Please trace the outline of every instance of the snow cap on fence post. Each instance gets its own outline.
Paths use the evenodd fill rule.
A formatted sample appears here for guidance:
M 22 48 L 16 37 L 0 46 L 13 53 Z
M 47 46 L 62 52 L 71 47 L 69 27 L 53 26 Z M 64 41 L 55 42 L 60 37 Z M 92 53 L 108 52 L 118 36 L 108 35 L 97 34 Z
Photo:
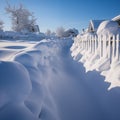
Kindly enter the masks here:
M 119 51 L 120 53 L 119 49 L 120 37 L 119 33 L 118 35 L 117 33 L 116 40 L 116 58 L 119 62 L 120 58 L 119 60 L 119 53 L 120 55 Z

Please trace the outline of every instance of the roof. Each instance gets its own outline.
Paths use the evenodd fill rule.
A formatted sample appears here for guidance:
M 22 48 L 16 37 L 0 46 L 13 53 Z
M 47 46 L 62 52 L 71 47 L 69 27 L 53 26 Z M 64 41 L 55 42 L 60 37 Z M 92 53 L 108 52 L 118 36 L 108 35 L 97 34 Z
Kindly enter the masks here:
M 98 28 L 101 22 L 105 21 L 103 20 L 90 20 L 88 31 L 97 31 Z
M 120 19 L 120 15 L 117 16 L 111 19 L 114 21 L 119 21 Z
M 116 21 L 119 25 L 120 27 L 120 15 L 117 16 L 112 19 L 112 21 Z

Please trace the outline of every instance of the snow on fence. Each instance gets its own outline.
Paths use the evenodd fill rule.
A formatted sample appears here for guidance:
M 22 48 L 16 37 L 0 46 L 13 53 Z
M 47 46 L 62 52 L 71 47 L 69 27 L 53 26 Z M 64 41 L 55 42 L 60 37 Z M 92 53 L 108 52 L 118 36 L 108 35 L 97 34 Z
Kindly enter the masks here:
M 108 58 L 110 59 L 110 63 L 111 63 L 113 59 L 120 60 L 120 36 L 118 35 L 109 36 L 105 35 L 107 36 L 103 35 L 105 36 L 102 35 L 97 37 L 96 35 L 94 36 L 90 35 L 92 36 L 86 36 L 88 37 L 84 39 L 84 38 L 82 39 L 81 37 L 79 40 L 79 47 L 83 50 L 79 53 L 83 54 L 82 53 L 86 54 L 84 53 L 89 52 L 89 54 L 95 55 L 93 54 L 98 54 L 100 58 Z M 82 52 L 83 51 L 85 52 Z
M 90 34 L 86 36 L 85 35 L 77 36 L 74 40 L 74 42 L 71 48 L 71 54 L 73 58 L 74 59 L 78 61 L 78 62 L 82 62 L 85 68 L 86 68 L 86 72 L 89 71 L 95 70 L 99 71 L 101 75 L 105 76 L 105 81 L 111 83 L 108 89 L 110 90 L 112 88 L 118 86 L 120 87 L 120 35 L 104 35 L 98 36 L 94 34 Z

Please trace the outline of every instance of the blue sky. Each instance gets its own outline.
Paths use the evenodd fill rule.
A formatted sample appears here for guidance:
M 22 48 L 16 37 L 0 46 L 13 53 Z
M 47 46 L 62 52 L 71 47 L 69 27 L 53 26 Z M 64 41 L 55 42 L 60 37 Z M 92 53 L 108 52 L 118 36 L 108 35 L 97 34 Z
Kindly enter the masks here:
M 41 31 L 44 32 L 48 29 L 50 29 L 54 31 L 56 28 L 62 26 L 67 29 L 68 28 L 74 28 L 74 27 L 80 30 L 87 27 L 90 19 L 110 19 L 120 14 L 120 0 L 8 0 L 11 5 L 17 5 L 20 3 L 21 3 L 28 9 L 32 12 L 34 12 L 34 15 L 37 19 L 37 23 L 39 26 Z M 0 0 L 0 19 L 4 21 L 5 23 L 5 29 L 10 29 L 11 25 L 10 27 L 11 22 L 8 14 L 4 11 L 4 7 L 6 6 L 6 1 L 4 0 Z

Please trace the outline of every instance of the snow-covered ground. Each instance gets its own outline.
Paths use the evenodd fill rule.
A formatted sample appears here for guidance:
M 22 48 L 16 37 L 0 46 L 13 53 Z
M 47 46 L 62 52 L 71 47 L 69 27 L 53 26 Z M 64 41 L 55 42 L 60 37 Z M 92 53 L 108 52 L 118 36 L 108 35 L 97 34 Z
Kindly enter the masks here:
M 74 41 L 70 38 L 64 39 L 44 39 L 38 42 L 28 41 L 13 41 L 1 40 L 0 43 L 0 120 L 120 120 L 120 88 L 116 87 L 108 91 L 110 84 L 104 81 L 105 79 L 100 73 L 94 70 L 86 73 L 86 71 L 81 62 L 74 61 L 71 55 L 70 49 Z

